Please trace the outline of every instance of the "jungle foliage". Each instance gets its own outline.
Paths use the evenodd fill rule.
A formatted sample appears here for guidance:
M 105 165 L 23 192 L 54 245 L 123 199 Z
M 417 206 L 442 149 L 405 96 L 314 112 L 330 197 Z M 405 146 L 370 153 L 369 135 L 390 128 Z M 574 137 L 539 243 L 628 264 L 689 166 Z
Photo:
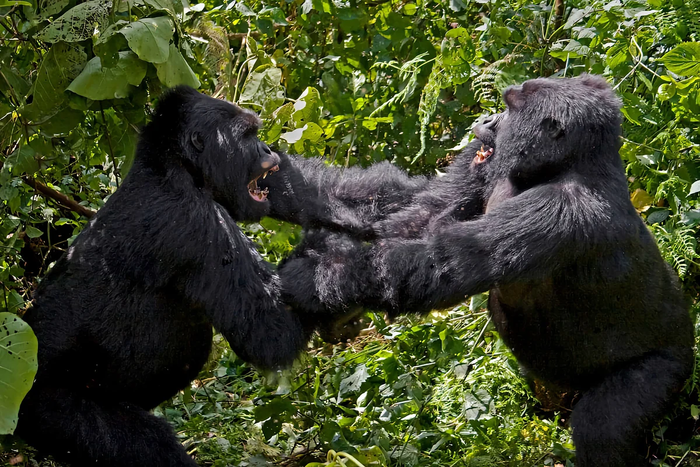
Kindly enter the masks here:
M 266 122 L 260 138 L 290 152 L 324 158 L 331 164 L 366 166 L 385 159 L 414 173 L 436 173 L 447 164 L 479 117 L 502 109 L 500 92 L 508 85 L 539 76 L 573 76 L 586 72 L 604 75 L 623 99 L 625 120 L 621 154 L 626 164 L 632 201 L 655 234 L 664 257 L 678 272 L 696 311 L 700 286 L 698 237 L 700 178 L 700 0 L 277 0 L 212 0 L 192 5 L 185 0 L 0 0 L 0 381 L 10 389 L 0 391 L 0 434 L 13 433 L 18 406 L 35 373 L 36 339 L 20 317 L 30 303 L 33 288 L 129 171 L 138 134 L 162 89 L 182 82 L 257 111 Z M 387 326 L 379 315 L 371 314 L 373 327 L 349 346 L 316 345 L 291 371 L 262 377 L 219 343 L 211 363 L 194 385 L 158 410 L 175 425 L 202 465 L 300 465 L 355 466 L 536 465 L 571 464 L 574 457 L 567 427 L 567 403 L 539 403 L 518 373 L 517 365 L 490 325 L 480 296 L 465 306 L 432 315 L 425 323 L 407 318 Z M 657 465 L 697 465 L 699 439 L 694 426 L 700 414 L 696 371 L 674 412 L 651 433 Z M 293 226 L 267 219 L 245 227 L 269 261 L 277 261 L 292 249 L 301 232 Z M 0 439 L 0 460 L 13 465 L 51 465 L 10 435 Z

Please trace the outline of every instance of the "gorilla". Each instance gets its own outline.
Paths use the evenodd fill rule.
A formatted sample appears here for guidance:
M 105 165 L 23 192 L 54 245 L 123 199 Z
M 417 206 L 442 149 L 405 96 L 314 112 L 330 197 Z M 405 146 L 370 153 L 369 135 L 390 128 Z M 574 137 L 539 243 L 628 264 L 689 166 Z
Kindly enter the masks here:
M 212 341 L 212 326 L 222 333 L 239 356 L 261 367 L 273 369 L 289 365 L 305 345 L 314 326 L 282 305 L 280 280 L 237 226 L 236 221 L 260 218 L 269 213 L 268 191 L 258 186 L 257 181 L 278 169 L 279 157 L 255 137 L 261 123 L 255 114 L 185 87 L 177 87 L 160 98 L 151 122 L 143 128 L 132 168 L 123 183 L 46 276 L 35 293 L 33 306 L 24 317 L 39 338 L 39 370 L 33 387 L 21 406 L 17 434 L 34 446 L 76 466 L 197 466 L 179 442 L 166 421 L 147 412 L 191 383 L 207 360 Z
M 620 101 L 602 77 L 584 75 L 574 79 L 537 78 L 504 90 L 505 111 L 473 129 L 490 158 L 471 173 L 473 186 L 448 181 L 438 193 L 428 183 L 418 190 L 394 196 L 411 198 L 404 206 L 376 219 L 370 230 L 379 239 L 369 244 L 335 233 L 315 233 L 279 269 L 286 301 L 296 309 L 340 315 L 362 307 L 387 310 L 390 314 L 421 312 L 455 305 L 474 294 L 489 291 L 489 308 L 495 327 L 527 373 L 551 388 L 582 393 L 571 417 L 578 467 L 644 465 L 645 431 L 658 421 L 691 372 L 693 364 L 693 331 L 687 305 L 674 272 L 663 260 L 653 238 L 631 203 L 619 149 L 621 121 Z M 446 219 L 431 229 L 429 225 L 439 218 Z M 320 190 L 321 206 L 328 189 Z M 325 209 L 320 217 L 340 210 Z

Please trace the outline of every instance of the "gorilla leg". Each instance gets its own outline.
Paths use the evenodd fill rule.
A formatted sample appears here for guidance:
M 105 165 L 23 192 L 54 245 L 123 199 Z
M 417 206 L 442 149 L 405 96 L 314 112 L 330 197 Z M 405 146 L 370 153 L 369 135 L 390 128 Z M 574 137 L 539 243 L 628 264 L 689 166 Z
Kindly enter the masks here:
M 197 467 L 196 463 L 186 452 L 175 436 L 171 428 L 166 421 L 151 414 L 142 408 L 126 402 L 97 401 L 89 398 L 74 389 L 60 388 L 34 387 L 22 403 L 17 434 L 37 448 L 49 452 L 61 460 L 70 462 L 72 466 L 131 467 Z
M 599 384 L 586 391 L 574 409 L 571 422 L 576 453 L 576 467 L 637 467 L 646 464 L 643 454 L 645 450 L 644 430 L 660 419 L 674 393 L 681 389 L 692 368 L 692 355 L 689 349 L 681 349 L 681 355 L 665 351 L 648 354 L 631 365 L 611 374 Z

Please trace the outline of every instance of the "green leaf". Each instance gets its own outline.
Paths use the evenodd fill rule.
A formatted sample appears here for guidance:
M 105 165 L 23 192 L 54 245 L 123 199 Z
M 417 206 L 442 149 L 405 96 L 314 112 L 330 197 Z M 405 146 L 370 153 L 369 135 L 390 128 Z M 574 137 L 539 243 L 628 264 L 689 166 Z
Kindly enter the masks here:
M 265 108 L 265 107 L 275 109 L 281 105 L 284 100 L 284 89 L 281 85 L 282 73 L 282 69 L 276 67 L 270 64 L 266 64 L 259 67 L 249 74 L 244 86 L 239 100 L 241 104 L 253 105 Z
M 322 103 L 319 91 L 313 87 L 307 87 L 300 96 L 298 100 L 294 104 L 294 109 L 295 111 L 293 115 L 294 120 L 298 125 L 309 122 L 317 122 L 319 121 L 322 108 Z
M 81 74 L 69 85 L 68 90 L 93 100 L 103 100 L 127 97 L 131 87 L 139 85 L 145 76 L 147 67 L 145 62 L 141 61 L 132 51 L 119 52 L 119 59 L 117 65 L 112 68 L 102 67 L 100 57 L 95 57 L 87 63 Z
M 673 83 L 665 83 L 658 87 L 657 94 L 657 98 L 661 101 L 665 101 L 671 99 L 675 95 L 676 91 L 676 85 Z
M 37 238 L 44 234 L 43 233 L 42 231 L 32 226 L 27 226 L 25 231 L 27 236 L 30 238 Z
M 341 398 L 348 394 L 359 391 L 363 383 L 369 378 L 369 374 L 365 365 L 361 363 L 356 369 L 354 373 L 341 381 L 339 390 L 338 397 Z
M 690 190 L 688 194 L 691 195 L 700 192 L 700 180 L 696 180 L 691 186 Z
M 684 76 L 692 76 L 700 74 L 700 42 L 689 42 L 680 44 L 672 50 L 667 53 L 660 59 L 670 71 L 676 74 Z
M 670 215 L 671 211 L 667 209 L 660 209 L 662 210 L 657 210 L 651 213 L 647 217 L 647 223 L 651 225 L 665 221 Z
M 34 6 L 29 2 L 21 0 L 0 0 L 0 8 L 9 7 L 16 6 L 14 5 L 21 6 L 30 6 L 28 7 Z
M 11 290 L 8 299 L 8 305 L 7 309 L 8 309 L 10 313 L 14 314 L 25 307 L 25 303 L 21 295 L 15 290 Z
M 255 12 L 253 11 L 246 5 L 242 2 L 237 1 L 233 1 L 225 8 L 228 10 L 233 8 L 244 16 L 248 16 L 249 17 L 253 16 L 257 16 Z
M 39 0 L 38 4 L 39 12 L 38 18 L 45 19 L 58 13 L 64 9 L 64 8 L 70 4 L 70 0 Z
M 37 371 L 37 361 L 36 357 L 38 348 L 37 339 L 30 327 L 17 316 L 11 313 L 3 312 L 0 316 L 0 378 L 3 388 L 0 392 L 0 434 L 12 434 L 16 426 L 20 404 L 31 387 Z
M 174 44 L 170 44 L 169 51 L 169 56 L 167 61 L 163 63 L 156 63 L 157 75 L 160 81 L 166 86 L 171 87 L 181 84 L 185 84 L 197 89 L 200 85 L 198 78 L 187 63 L 178 49 Z
M 5 65 L 0 68 L 2 75 L 2 79 L 0 82 L 0 91 L 1 91 L 8 95 L 15 95 L 21 98 L 26 95 L 30 88 L 30 84 L 11 67 Z M 11 87 L 12 93 L 8 92 Z
M 120 28 L 131 23 L 124 20 L 118 20 L 101 33 L 99 37 L 93 44 L 93 51 L 95 55 L 100 57 L 101 62 L 103 66 L 109 68 L 113 67 L 117 64 L 119 57 L 119 52 L 128 48 L 128 43 L 124 35 L 120 34 Z
M 51 43 L 62 41 L 67 42 L 78 42 L 91 38 L 94 34 L 96 29 L 101 30 L 103 25 L 107 19 L 110 11 L 111 3 L 101 0 L 94 0 L 77 5 L 71 9 L 37 34 L 36 39 Z
M 277 397 L 265 405 L 259 406 L 254 409 L 254 413 L 256 421 L 265 421 L 262 425 L 263 434 L 268 439 L 279 433 L 283 422 L 289 420 L 289 414 L 293 414 L 297 411 L 293 404 L 286 398 Z
M 404 14 L 412 16 L 416 14 L 417 10 L 417 5 L 414 3 L 407 3 L 403 8 L 403 12 Z
M 60 135 L 68 133 L 85 120 L 85 116 L 84 112 L 70 108 L 65 108 L 47 120 L 45 120 L 41 126 L 41 133 L 50 136 Z
M 131 23 L 118 31 L 125 36 L 128 42 L 130 49 L 137 54 L 140 59 L 152 63 L 162 63 L 169 59 L 170 41 L 175 30 L 173 23 L 166 15 L 154 18 L 144 18 L 138 21 Z
M 278 416 L 287 413 L 296 413 L 296 409 L 289 399 L 280 397 L 277 397 L 266 404 L 255 407 L 254 412 L 256 422 L 257 421 L 262 421 L 272 417 Z
M 79 75 L 86 65 L 87 56 L 82 47 L 77 45 L 61 42 L 52 46 L 42 61 L 34 87 L 32 103 L 23 110 L 23 115 L 31 121 L 41 120 L 58 112 L 67 105 L 67 97 L 64 92 L 73 80 Z
M 32 174 L 39 170 L 39 165 L 35 157 L 36 154 L 34 149 L 27 145 L 23 145 L 6 158 L 5 165 L 15 175 Z

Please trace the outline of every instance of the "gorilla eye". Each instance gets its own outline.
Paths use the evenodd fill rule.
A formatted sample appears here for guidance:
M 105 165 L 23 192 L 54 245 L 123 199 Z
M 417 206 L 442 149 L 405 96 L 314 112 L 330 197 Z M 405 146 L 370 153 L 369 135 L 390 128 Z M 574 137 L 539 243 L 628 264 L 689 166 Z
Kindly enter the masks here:
M 196 150 L 201 152 L 204 148 L 204 142 L 202 137 L 200 133 L 198 132 L 193 132 L 191 135 L 191 143 Z
M 547 136 L 551 139 L 558 139 L 564 135 L 564 130 L 560 122 L 554 119 L 547 117 L 542 120 L 540 125 L 543 132 Z

